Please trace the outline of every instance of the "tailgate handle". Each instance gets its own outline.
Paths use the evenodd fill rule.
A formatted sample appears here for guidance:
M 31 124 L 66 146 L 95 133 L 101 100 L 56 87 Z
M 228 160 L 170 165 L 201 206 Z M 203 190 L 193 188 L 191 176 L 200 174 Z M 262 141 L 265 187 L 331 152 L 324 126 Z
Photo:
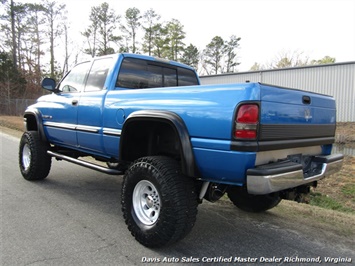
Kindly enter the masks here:
M 302 99 L 303 104 L 310 104 L 311 102 L 311 98 L 308 96 L 303 96 Z

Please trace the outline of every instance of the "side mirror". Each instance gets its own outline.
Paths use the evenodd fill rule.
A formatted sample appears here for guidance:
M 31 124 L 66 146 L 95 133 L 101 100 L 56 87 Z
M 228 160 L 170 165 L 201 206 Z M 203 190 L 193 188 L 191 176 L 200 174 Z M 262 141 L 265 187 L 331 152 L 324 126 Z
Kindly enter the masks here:
M 56 83 L 54 79 L 50 78 L 44 78 L 41 83 L 42 88 L 50 91 L 54 92 L 56 91 L 55 87 L 56 89 Z

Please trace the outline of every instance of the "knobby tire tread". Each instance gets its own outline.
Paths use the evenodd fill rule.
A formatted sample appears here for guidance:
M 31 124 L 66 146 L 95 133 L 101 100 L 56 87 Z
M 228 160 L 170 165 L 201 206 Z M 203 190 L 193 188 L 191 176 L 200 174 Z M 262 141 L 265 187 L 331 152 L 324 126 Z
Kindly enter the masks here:
M 185 176 L 181 173 L 180 167 L 176 161 L 168 157 L 160 156 L 153 156 L 139 159 L 133 164 L 127 172 L 124 177 L 122 189 L 122 209 L 125 221 L 132 235 L 142 244 L 148 247 L 159 247 L 171 244 L 183 238 L 190 232 L 194 225 L 196 219 L 198 202 L 193 179 Z M 139 176 L 149 179 L 152 183 L 151 177 L 154 181 L 154 184 L 158 187 L 162 201 L 162 208 L 159 219 L 151 228 L 146 228 L 138 225 L 132 215 L 133 211 L 130 197 L 134 188 L 134 184 L 140 181 Z
M 51 157 L 46 153 L 49 148 L 49 144 L 41 140 L 38 131 L 26 131 L 22 136 L 20 141 L 19 156 L 19 163 L 20 169 L 22 174 L 25 179 L 30 181 L 41 180 L 45 179 L 48 175 L 50 171 L 51 165 Z M 30 166 L 28 170 L 25 170 L 22 164 L 22 155 L 24 144 L 28 144 L 30 148 L 31 154 Z

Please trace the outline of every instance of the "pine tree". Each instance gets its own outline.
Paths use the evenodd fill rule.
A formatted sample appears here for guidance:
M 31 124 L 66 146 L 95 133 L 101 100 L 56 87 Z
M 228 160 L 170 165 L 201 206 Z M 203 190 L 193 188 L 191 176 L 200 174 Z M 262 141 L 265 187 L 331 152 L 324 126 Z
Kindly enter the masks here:
M 157 22 L 160 20 L 160 15 L 158 15 L 152 8 L 144 13 L 143 18 L 145 19 L 143 28 L 144 30 L 144 37 L 143 39 L 144 41 L 142 45 L 142 50 L 150 56 L 153 54 L 154 44 L 155 39 L 158 38 L 159 34 L 160 25 L 162 25 Z
M 128 51 L 132 51 L 130 52 L 135 53 L 137 52 L 137 43 L 136 38 L 137 32 L 141 26 L 141 22 L 140 21 L 142 17 L 140 14 L 140 10 L 134 7 L 135 8 L 128 8 L 125 13 L 126 25 L 121 25 L 121 30 L 126 34 L 126 38 L 127 42 L 132 40 L 132 44 L 129 48 L 128 46 Z
M 89 27 L 81 34 L 88 39 L 87 41 L 89 48 L 85 49 L 85 53 L 89 54 L 93 57 L 103 55 L 111 54 L 115 52 L 114 48 L 112 48 L 111 44 L 118 44 L 122 40 L 121 36 L 115 35 L 115 31 L 116 27 L 120 20 L 119 16 L 115 14 L 114 10 L 110 8 L 108 3 L 104 2 L 100 6 L 92 7 L 89 19 L 91 23 Z
M 193 67 L 197 70 L 200 56 L 200 54 L 196 46 L 190 44 L 184 51 L 182 56 L 180 60 L 183 63 Z
M 224 40 L 219 36 L 215 36 L 212 40 L 206 47 L 204 51 L 204 53 L 205 63 L 211 67 L 214 74 L 217 74 L 222 72 L 222 60 L 224 53 Z

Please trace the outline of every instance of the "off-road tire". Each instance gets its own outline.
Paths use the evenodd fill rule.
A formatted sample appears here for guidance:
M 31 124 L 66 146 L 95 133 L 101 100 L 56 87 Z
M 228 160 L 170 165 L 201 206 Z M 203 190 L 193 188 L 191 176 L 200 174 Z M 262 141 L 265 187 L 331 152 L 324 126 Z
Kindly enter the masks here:
M 50 171 L 51 165 L 51 157 L 46 153 L 49 148 L 49 144 L 41 140 L 37 131 L 28 131 L 24 132 L 21 138 L 19 148 L 19 165 L 22 176 L 27 180 L 32 181 L 37 180 L 41 180 L 47 177 Z
M 125 174 L 122 187 L 122 209 L 124 218 L 129 230 L 138 242 L 147 247 L 159 247 L 174 243 L 187 235 L 193 227 L 196 219 L 198 202 L 193 179 L 182 174 L 178 163 L 174 160 L 168 157 L 160 156 L 153 156 L 140 158 L 134 162 Z
M 244 211 L 257 213 L 258 212 L 263 212 L 272 208 L 276 206 L 280 203 L 281 199 L 278 193 L 274 193 L 266 195 L 254 195 L 248 194 L 246 188 L 242 187 L 230 187 L 227 193 L 229 198 L 235 206 Z

